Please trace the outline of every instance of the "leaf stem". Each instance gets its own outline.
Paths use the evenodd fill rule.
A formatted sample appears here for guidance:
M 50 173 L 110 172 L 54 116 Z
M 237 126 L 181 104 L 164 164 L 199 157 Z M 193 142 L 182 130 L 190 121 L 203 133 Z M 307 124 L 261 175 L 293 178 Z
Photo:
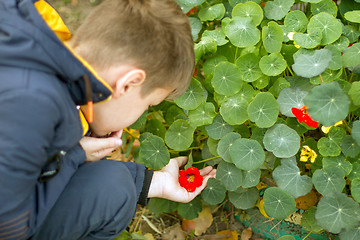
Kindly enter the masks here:
M 311 236 L 309 235 L 313 232 L 311 231 L 301 240 L 305 240 L 308 236 Z
M 288 69 L 292 77 L 293 75 L 294 77 L 294 74 L 290 67 L 291 66 L 287 66 Z
M 239 47 L 236 47 L 235 55 L 234 60 L 234 64 L 236 61 Z
M 221 156 L 217 156 L 213 157 L 206 159 L 196 162 L 193 162 L 193 164 L 196 164 L 206 162 L 220 157 Z

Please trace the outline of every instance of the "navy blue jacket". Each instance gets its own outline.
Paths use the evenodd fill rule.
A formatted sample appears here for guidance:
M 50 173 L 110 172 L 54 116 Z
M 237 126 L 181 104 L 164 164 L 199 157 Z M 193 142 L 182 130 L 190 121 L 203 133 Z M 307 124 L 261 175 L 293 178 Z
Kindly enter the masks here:
M 85 162 L 85 154 L 79 143 L 83 133 L 83 129 L 79 116 L 78 105 L 86 104 L 84 74 L 90 78 L 94 103 L 107 99 L 111 94 L 111 90 L 107 87 L 65 46 L 48 26 L 34 6 L 35 0 L 0 0 L 0 239 L 25 239 L 33 234 L 35 230 L 43 221 L 71 177 L 80 165 Z M 61 159 L 61 169 L 57 175 L 49 180 L 44 182 L 39 181 L 39 177 L 46 170 L 56 169 L 56 162 L 48 163 L 48 159 L 61 151 L 65 151 L 66 155 Z M 143 187 L 145 169 L 143 165 L 128 164 L 139 196 Z

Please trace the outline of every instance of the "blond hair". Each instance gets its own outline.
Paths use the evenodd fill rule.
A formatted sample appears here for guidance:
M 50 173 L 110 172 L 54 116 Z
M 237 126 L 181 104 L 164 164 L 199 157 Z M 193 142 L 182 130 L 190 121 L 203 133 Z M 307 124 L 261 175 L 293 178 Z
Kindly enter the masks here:
M 71 45 L 76 49 L 79 54 L 91 64 L 103 68 L 117 64 L 128 64 L 143 69 L 147 76 L 142 89 L 142 94 L 145 95 L 157 88 L 169 88 L 175 91 L 168 97 L 174 99 L 185 91 L 190 83 L 195 64 L 194 55 L 194 48 L 189 21 L 175 1 L 171 0 L 105 0 L 91 12 L 84 22 L 76 31 L 71 41 Z

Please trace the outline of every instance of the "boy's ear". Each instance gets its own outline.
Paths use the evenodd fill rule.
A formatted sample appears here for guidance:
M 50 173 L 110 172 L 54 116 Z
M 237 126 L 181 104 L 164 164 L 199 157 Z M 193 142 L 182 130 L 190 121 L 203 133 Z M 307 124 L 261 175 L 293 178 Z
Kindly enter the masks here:
M 142 85 L 145 80 L 146 76 L 145 71 L 141 69 L 135 68 L 137 69 L 132 69 L 123 74 L 119 76 L 115 83 L 115 89 L 114 87 L 113 97 L 117 98 L 131 90 L 134 86 L 135 87 Z

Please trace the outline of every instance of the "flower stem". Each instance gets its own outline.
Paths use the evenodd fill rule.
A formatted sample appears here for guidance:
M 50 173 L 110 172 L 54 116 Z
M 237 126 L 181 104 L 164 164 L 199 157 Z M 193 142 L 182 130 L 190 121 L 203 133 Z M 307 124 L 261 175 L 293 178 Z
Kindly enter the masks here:
M 196 162 L 193 162 L 193 164 L 196 164 L 206 162 L 220 157 L 221 156 L 217 156 L 213 157 L 206 159 Z

